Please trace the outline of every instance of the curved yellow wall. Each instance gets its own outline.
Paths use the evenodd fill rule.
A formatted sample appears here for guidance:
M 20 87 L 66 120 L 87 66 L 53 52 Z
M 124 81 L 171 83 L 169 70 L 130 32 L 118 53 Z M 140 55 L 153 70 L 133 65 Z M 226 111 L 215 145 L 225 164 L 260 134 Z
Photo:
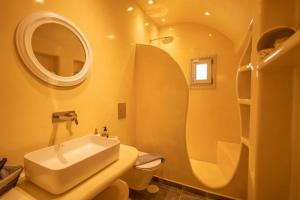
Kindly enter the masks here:
M 185 77 L 180 67 L 169 54 L 159 48 L 148 45 L 138 45 L 136 53 L 136 120 L 136 142 L 138 150 L 154 153 L 158 153 L 164 156 L 166 160 L 163 168 L 158 175 L 163 178 L 178 182 L 208 191 L 240 198 L 245 196 L 245 192 L 242 183 L 234 182 L 223 188 L 219 189 L 213 189 L 205 187 L 195 176 L 190 165 L 189 157 L 186 144 L 186 118 L 188 106 L 188 95 L 189 93 Z
M 185 136 L 186 116 L 188 100 L 188 88 L 184 77 L 177 63 L 165 52 L 158 48 L 147 45 L 138 45 L 136 53 L 136 140 L 137 148 L 141 151 L 156 153 L 160 153 L 166 158 L 166 162 L 162 171 L 162 176 L 169 179 L 178 181 L 190 179 L 193 177 L 190 170 L 186 147 Z
M 160 47 L 169 53 L 179 64 L 185 76 L 188 83 L 190 82 L 190 73 L 191 59 L 196 58 L 204 58 L 210 56 L 216 56 L 216 88 L 210 89 L 189 89 L 189 101 L 187 123 L 187 144 L 189 152 L 189 156 L 193 159 L 211 162 L 216 162 L 217 158 L 217 141 L 223 141 L 235 143 L 239 143 L 240 139 L 239 120 L 238 106 L 236 98 L 236 82 L 235 84 L 237 65 L 237 59 L 234 53 L 234 46 L 230 40 L 220 33 L 208 27 L 195 24 L 180 24 L 160 29 L 160 36 L 166 36 L 170 35 L 174 36 L 174 41 L 169 44 L 160 43 Z
M 258 41 L 264 32 L 279 26 L 284 26 L 299 27 L 299 0 L 291 1 L 283 1 L 277 0 L 271 1 L 264 0 L 259 2 L 255 2 L 254 19 L 255 23 L 253 35 L 253 48 L 251 61 L 254 67 L 257 76 L 253 76 L 252 87 L 253 100 L 251 104 L 250 142 L 250 166 L 248 200 L 283 199 L 287 199 L 294 200 L 299 199 L 299 168 L 299 141 L 299 128 L 295 121 L 299 122 L 299 96 L 297 90 L 299 86 L 299 67 L 295 67 L 292 71 L 292 66 L 287 62 L 284 67 L 279 70 L 272 70 L 271 68 L 277 65 L 279 66 L 282 64 L 274 62 L 270 69 L 262 72 L 256 72 L 256 66 L 260 63 L 256 50 L 256 46 Z
M 45 0 L 43 4 L 37 3 L 33 0 L 12 1 L 1 1 L 0 6 L 0 31 L 1 35 L 0 39 L 1 47 L 0 51 L 1 63 L 0 71 L 1 109 L 0 121 L 1 125 L 0 142 L 0 155 L 8 157 L 9 163 L 23 163 L 23 154 L 48 145 L 53 131 L 56 133 L 56 142 L 79 136 L 93 133 L 95 128 L 103 129 L 101 127 L 107 125 L 111 133 L 120 137 L 123 144 L 135 144 L 135 138 L 134 65 L 135 42 L 146 42 L 158 32 L 153 24 L 144 27 L 144 22 L 149 20 L 133 1 L 129 0 L 116 1 L 80 0 L 63 0 L 59 1 Z M 85 34 L 91 45 L 94 60 L 90 76 L 81 85 L 66 89 L 52 87 L 39 80 L 29 72 L 21 61 L 16 50 L 14 36 L 17 25 L 24 17 L 34 12 L 46 10 L 57 13 L 69 19 Z M 79 125 L 72 124 L 71 134 L 64 123 L 59 125 L 56 132 L 51 122 L 51 115 L 53 111 L 77 110 Z M 118 121 L 117 112 L 117 106 L 119 102 L 127 102 L 127 119 Z M 134 6 L 134 11 L 126 12 L 129 5 Z M 113 39 L 108 38 L 109 35 L 115 35 Z
M 295 13 L 296 11 L 296 21 L 297 27 L 299 30 L 300 26 L 300 0 L 296 0 L 295 6 L 296 10 Z
M 300 123 L 299 125 L 300 117 L 300 93 L 296 91 L 300 91 L 300 65 L 297 65 L 299 66 L 295 68 L 293 72 L 294 74 L 294 86 L 293 90 L 294 94 L 293 105 L 293 119 L 292 140 L 292 148 L 293 146 L 292 158 L 293 162 L 292 163 L 293 167 L 292 168 L 292 175 L 291 196 L 290 200 L 295 200 L 300 199 L 300 193 L 299 189 L 300 185 L 300 158 L 299 160 L 300 152 Z

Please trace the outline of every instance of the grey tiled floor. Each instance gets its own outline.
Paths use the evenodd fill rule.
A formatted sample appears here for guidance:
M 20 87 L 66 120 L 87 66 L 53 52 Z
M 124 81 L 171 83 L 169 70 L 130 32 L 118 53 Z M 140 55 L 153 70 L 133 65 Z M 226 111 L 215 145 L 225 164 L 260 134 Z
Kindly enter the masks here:
M 209 197 L 204 191 L 203 193 L 199 192 L 196 193 L 191 191 L 188 191 L 188 189 L 175 187 L 168 185 L 165 184 L 161 182 L 152 180 L 151 184 L 155 184 L 159 187 L 159 191 L 155 194 L 150 194 L 152 193 L 147 192 L 147 190 L 140 191 L 136 191 L 130 190 L 130 199 L 133 200 L 218 200 L 221 198 Z

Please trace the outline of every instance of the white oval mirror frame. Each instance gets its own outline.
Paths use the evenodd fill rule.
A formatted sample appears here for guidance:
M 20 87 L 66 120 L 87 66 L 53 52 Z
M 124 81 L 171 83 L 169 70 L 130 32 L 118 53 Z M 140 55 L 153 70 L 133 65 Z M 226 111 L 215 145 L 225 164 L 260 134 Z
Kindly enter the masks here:
M 65 18 L 55 13 L 49 12 L 38 12 L 40 13 L 35 13 L 24 18 L 18 26 L 16 33 L 16 45 L 20 56 L 24 63 L 30 70 L 33 73 L 38 77 L 48 83 L 57 86 L 73 86 L 78 84 L 85 80 L 91 68 L 92 60 L 92 54 L 90 46 L 87 40 L 83 34 L 72 22 Z M 32 46 L 32 37 L 35 30 L 40 26 L 47 23 L 55 23 L 64 26 L 76 35 L 80 41 L 84 49 L 86 58 L 84 65 L 80 72 L 72 76 L 68 77 L 59 76 L 49 71 L 43 67 L 37 59 L 34 53 Z

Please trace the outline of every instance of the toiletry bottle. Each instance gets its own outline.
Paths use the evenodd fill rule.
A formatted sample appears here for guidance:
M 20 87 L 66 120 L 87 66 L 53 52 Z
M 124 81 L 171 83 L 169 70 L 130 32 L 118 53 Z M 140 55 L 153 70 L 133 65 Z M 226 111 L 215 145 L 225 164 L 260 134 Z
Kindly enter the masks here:
M 99 132 L 97 128 L 95 128 L 94 133 L 94 135 L 99 135 Z
M 106 137 L 108 138 L 109 136 L 109 134 L 106 126 L 104 126 L 103 129 L 103 134 L 102 132 L 101 136 Z

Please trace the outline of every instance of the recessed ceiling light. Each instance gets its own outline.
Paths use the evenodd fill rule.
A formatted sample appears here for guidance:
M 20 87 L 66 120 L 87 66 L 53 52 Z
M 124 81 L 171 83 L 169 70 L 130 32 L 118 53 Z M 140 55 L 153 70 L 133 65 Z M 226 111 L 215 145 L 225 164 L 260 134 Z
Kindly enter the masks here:
M 152 5 L 156 2 L 153 0 L 148 0 L 148 4 L 151 5 Z
M 115 39 L 115 35 L 111 34 L 106 37 L 109 39 Z
M 145 22 L 144 25 L 147 26 L 150 24 L 147 22 Z
M 165 22 L 166 22 L 166 19 L 164 18 L 160 21 Z
M 43 4 L 44 2 L 44 0 L 35 0 L 36 3 Z
M 130 12 L 134 10 L 135 9 L 131 6 L 130 5 L 127 9 L 128 12 Z
M 207 16 L 210 16 L 210 13 L 206 11 L 204 14 Z
M 212 34 L 210 33 L 207 35 L 210 37 L 212 37 Z

